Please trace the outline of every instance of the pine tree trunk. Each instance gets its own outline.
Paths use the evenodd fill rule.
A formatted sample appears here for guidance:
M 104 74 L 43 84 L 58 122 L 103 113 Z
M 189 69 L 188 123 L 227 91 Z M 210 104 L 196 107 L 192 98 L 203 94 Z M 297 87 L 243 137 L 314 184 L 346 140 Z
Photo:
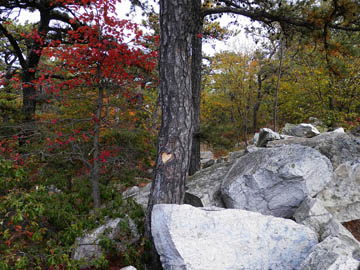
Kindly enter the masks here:
M 194 129 L 190 161 L 189 175 L 192 175 L 196 172 L 200 170 L 200 108 L 201 86 L 201 75 L 202 53 L 202 42 L 203 22 L 203 18 L 200 16 L 201 12 L 201 0 L 193 0 L 193 8 L 194 28 L 192 38 L 192 53 L 191 64 L 192 88 L 193 106 L 194 112 L 193 127 Z
M 260 74 L 258 74 L 257 77 L 257 82 L 258 86 L 257 91 L 257 96 L 255 104 L 253 108 L 253 127 L 252 132 L 255 133 L 257 129 L 258 121 L 258 117 L 257 119 L 258 112 L 260 108 L 262 96 L 263 96 L 262 91 L 262 83 L 263 79 L 262 79 Z
M 274 112 L 274 126 L 273 128 L 276 133 L 277 130 L 277 120 L 278 114 L 277 116 L 278 105 L 279 89 L 281 76 L 282 74 L 283 55 L 283 41 L 281 37 L 280 44 L 280 48 L 279 65 L 278 76 L 277 80 L 275 98 L 273 114 Z
M 193 113 L 190 60 L 192 13 L 192 0 L 160 0 L 160 49 L 159 64 L 160 88 L 162 115 L 162 120 L 158 138 L 157 155 L 152 185 L 148 205 L 146 219 L 146 235 L 152 242 L 151 231 L 151 212 L 155 204 L 182 204 L 184 199 L 185 191 L 185 181 L 189 166 L 189 160 L 191 148 L 193 131 Z M 154 245 L 152 245 L 152 262 L 148 264 L 146 269 L 162 269 Z

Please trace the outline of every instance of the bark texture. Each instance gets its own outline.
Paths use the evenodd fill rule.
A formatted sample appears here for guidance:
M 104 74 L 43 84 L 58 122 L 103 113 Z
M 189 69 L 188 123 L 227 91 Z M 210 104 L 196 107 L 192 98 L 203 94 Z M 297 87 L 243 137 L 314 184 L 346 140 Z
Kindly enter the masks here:
M 186 175 L 188 171 L 193 131 L 193 113 L 190 58 L 193 19 L 192 16 L 192 0 L 160 0 L 160 54 L 159 59 L 160 93 L 162 102 L 161 106 L 162 110 L 162 121 L 158 137 L 157 156 L 152 185 L 151 192 L 149 199 L 146 220 L 146 235 L 151 241 L 151 214 L 153 206 L 160 203 L 177 204 L 182 204 L 184 199 Z M 153 261 L 147 265 L 147 269 L 162 269 L 155 250 L 154 246 L 152 246 L 152 257 Z
M 35 115 L 37 94 L 35 84 L 34 86 L 35 74 L 36 70 L 40 61 L 41 55 L 43 48 L 42 42 L 47 34 L 49 29 L 50 17 L 47 11 L 41 11 L 40 14 L 40 19 L 38 29 L 40 40 L 33 42 L 32 46 L 28 52 L 27 58 L 20 61 L 22 68 L 23 97 L 23 106 L 22 110 L 25 118 L 25 122 L 33 121 Z
M 193 108 L 194 112 L 193 125 L 194 128 L 189 170 L 189 175 L 192 175 L 196 172 L 200 170 L 200 108 L 201 86 L 201 78 L 202 50 L 202 42 L 203 22 L 203 18 L 201 15 L 201 0 L 193 0 L 192 4 L 193 6 L 193 16 L 194 24 L 193 22 L 192 46 L 191 68 L 192 86 Z

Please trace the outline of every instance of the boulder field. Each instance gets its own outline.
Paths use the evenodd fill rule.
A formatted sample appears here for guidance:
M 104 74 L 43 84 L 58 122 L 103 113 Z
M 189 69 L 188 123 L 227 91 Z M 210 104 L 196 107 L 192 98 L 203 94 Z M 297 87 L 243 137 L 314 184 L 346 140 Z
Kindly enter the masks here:
M 216 161 L 210 153 L 204 154 L 204 161 L 212 165 L 187 178 L 185 201 L 185 205 L 155 205 L 152 215 L 152 235 L 164 269 L 170 270 L 360 270 L 360 243 L 342 224 L 348 222 L 360 220 L 360 138 L 353 134 L 345 133 L 342 129 L 321 133 L 311 124 L 286 125 L 283 134 L 277 134 L 269 129 L 263 129 L 253 138 L 253 144 L 247 150 L 230 153 L 228 160 L 220 159 Z M 150 184 L 142 188 L 134 187 L 125 191 L 123 197 L 133 199 L 145 208 L 150 191 Z

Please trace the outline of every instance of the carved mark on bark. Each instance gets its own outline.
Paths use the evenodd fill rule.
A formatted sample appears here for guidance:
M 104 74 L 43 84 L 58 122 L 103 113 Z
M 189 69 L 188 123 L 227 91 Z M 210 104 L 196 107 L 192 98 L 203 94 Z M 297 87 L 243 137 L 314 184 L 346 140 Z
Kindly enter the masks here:
M 161 156 L 162 160 L 162 161 L 164 164 L 169 160 L 172 158 L 172 154 L 171 153 L 167 153 L 163 152 Z

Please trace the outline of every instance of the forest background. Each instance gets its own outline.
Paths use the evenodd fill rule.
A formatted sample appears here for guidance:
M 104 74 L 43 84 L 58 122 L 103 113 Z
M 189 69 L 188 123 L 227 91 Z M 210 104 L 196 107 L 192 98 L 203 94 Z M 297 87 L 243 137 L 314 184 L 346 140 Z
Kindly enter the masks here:
M 151 181 L 156 155 L 156 139 L 160 126 L 162 101 L 158 92 L 159 77 L 157 66 L 159 31 L 158 16 L 151 7 L 139 4 L 146 18 L 141 26 L 116 16 L 116 1 L 23 1 L 24 7 L 30 12 L 42 5 L 40 21 L 32 23 L 19 23 L 12 1 L 0 1 L 1 20 L 0 31 L 0 199 L 0 269 L 78 269 L 82 262 L 73 261 L 71 253 L 76 237 L 104 222 L 106 218 L 129 216 L 136 221 L 139 231 L 144 231 L 144 212 L 135 202 L 122 200 L 121 192 L 134 185 L 142 186 Z M 203 54 L 201 89 L 201 122 L 199 136 L 204 147 L 210 148 L 218 155 L 225 155 L 230 151 L 245 147 L 252 135 L 264 126 L 277 131 L 287 122 L 296 123 L 308 122 L 311 116 L 322 120 L 325 128 L 343 127 L 348 130 L 360 125 L 360 80 L 358 68 L 360 61 L 358 32 L 330 32 L 331 37 L 324 43 L 323 33 L 311 34 L 292 31 L 279 23 L 273 23 L 267 26 L 254 24 L 243 27 L 257 45 L 254 49 L 232 48 L 210 55 Z M 94 263 L 94 268 L 103 269 L 131 264 L 141 269 L 146 259 L 147 241 L 143 238 L 137 245 L 129 245 L 123 254 L 116 254 L 111 242 L 104 238 L 101 243 L 108 252 Z M 206 20 L 203 32 L 196 36 L 204 42 L 229 38 L 236 34 L 237 19 L 229 20 L 233 30 L 221 27 L 217 20 L 222 16 L 213 15 Z M 129 224 L 124 224 L 124 241 L 129 235 Z M 210 1 L 204 1 L 203 6 L 217 4 Z M 343 17 L 351 19 L 351 14 Z

